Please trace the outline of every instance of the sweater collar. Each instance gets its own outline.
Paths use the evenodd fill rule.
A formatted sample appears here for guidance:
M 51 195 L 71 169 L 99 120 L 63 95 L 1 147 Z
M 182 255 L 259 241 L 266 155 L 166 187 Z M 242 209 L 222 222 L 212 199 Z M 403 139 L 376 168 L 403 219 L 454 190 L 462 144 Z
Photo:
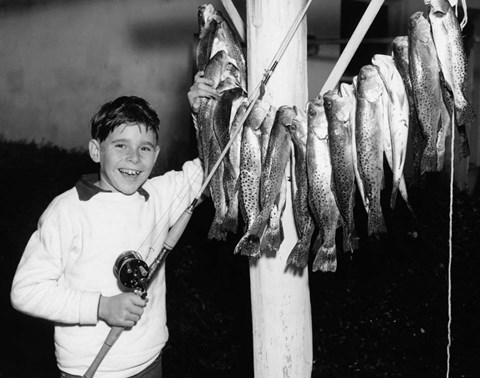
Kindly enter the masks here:
M 87 201 L 91 199 L 95 195 L 99 193 L 113 193 L 110 191 L 102 189 L 95 184 L 99 179 L 99 175 L 96 173 L 93 174 L 89 174 L 83 175 L 80 179 L 75 185 L 78 195 L 80 201 Z M 144 196 L 146 202 L 149 198 L 149 193 L 141 186 L 137 191 L 140 195 Z

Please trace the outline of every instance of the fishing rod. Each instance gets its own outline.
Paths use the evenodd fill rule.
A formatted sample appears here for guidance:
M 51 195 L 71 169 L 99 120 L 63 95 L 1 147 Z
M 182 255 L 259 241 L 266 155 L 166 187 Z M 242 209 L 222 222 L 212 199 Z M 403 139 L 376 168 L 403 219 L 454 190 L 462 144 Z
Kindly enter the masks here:
M 253 107 L 273 73 L 305 15 L 312 0 L 308 0 L 305 6 L 301 9 L 264 74 L 263 77 L 247 100 L 249 104 L 245 112 L 242 116 L 239 122 L 239 126 L 235 131 L 205 180 L 198 194 L 168 232 L 162 248 L 158 255 L 149 267 L 141 259 L 139 254 L 134 251 L 128 251 L 123 253 L 118 257 L 114 267 L 114 271 L 122 285 L 128 289 L 132 289 L 138 294 L 145 298 L 147 290 L 169 253 L 175 246 L 185 230 L 193 214 L 193 212 L 201 196 L 209 184 L 215 172 L 218 168 L 231 146 L 242 129 L 242 126 L 253 108 Z M 117 326 L 112 326 L 110 331 L 91 365 L 83 376 L 83 378 L 92 378 L 106 355 L 122 333 L 125 328 Z

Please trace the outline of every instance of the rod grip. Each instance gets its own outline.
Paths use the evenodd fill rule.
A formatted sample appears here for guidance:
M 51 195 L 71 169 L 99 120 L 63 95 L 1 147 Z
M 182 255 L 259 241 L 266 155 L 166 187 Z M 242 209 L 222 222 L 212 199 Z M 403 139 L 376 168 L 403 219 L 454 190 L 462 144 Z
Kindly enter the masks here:
M 102 346 L 94 360 L 82 378 L 92 378 L 101 363 L 113 344 L 115 343 L 125 328 L 121 327 L 113 326 L 110 330 Z
M 164 243 L 164 247 L 169 250 L 173 249 L 182 235 L 184 231 L 190 220 L 193 213 L 194 203 L 185 210 L 169 231 L 167 235 Z

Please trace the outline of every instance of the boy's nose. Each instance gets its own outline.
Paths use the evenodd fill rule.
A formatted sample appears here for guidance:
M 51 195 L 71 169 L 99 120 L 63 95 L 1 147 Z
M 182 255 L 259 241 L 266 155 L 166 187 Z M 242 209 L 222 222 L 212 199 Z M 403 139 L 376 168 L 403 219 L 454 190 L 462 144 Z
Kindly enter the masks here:
M 140 161 L 140 157 L 138 152 L 136 151 L 131 151 L 127 157 L 128 161 L 135 163 L 139 162 Z

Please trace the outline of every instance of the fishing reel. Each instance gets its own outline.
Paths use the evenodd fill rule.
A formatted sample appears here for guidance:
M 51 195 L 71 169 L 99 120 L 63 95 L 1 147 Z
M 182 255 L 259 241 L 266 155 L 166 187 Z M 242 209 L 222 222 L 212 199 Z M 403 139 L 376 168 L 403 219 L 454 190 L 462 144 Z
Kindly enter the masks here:
M 148 284 L 149 268 L 147 264 L 142 259 L 139 253 L 131 250 L 122 253 L 117 259 L 114 266 L 114 272 L 121 285 L 128 290 L 132 290 L 143 297 L 146 293 Z

